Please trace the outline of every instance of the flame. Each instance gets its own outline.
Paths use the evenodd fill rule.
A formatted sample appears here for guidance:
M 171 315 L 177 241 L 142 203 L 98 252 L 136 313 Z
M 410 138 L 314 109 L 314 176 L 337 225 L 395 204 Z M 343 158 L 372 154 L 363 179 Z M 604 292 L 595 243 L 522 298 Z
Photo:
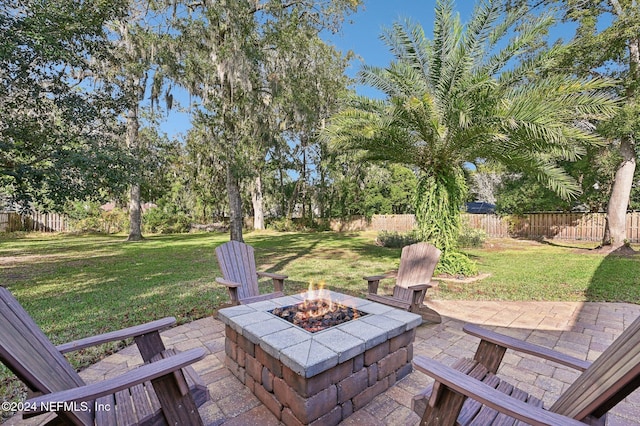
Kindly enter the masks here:
M 330 293 L 326 290 L 324 288 L 325 283 L 321 281 L 318 286 L 318 290 L 314 290 L 314 285 L 313 281 L 310 281 L 308 289 L 306 293 L 303 293 L 304 297 L 303 302 L 303 311 L 299 312 L 295 315 L 299 318 L 314 318 L 323 316 L 335 310 L 334 303 L 330 296 Z M 311 304 L 311 301 L 320 301 L 327 302 L 322 304 L 316 303 Z

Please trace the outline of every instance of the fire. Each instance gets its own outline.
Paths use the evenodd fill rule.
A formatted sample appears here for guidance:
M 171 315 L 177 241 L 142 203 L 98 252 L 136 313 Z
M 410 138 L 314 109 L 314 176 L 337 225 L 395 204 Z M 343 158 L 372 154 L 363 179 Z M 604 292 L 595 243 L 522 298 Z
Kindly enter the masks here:
M 314 333 L 332 327 L 368 314 L 359 312 L 355 307 L 350 307 L 342 304 L 337 301 L 332 300 L 330 291 L 324 289 L 324 283 L 321 282 L 318 289 L 314 289 L 313 281 L 311 282 L 307 291 L 302 293 L 303 301 L 293 305 L 279 307 L 275 308 L 269 312 L 309 332 Z
M 307 292 L 303 293 L 304 297 L 302 308 L 296 315 L 297 318 L 302 320 L 308 318 L 315 318 L 322 317 L 331 312 L 335 311 L 334 302 L 331 300 L 330 293 L 324 289 L 324 282 L 320 282 L 317 290 L 314 290 L 313 280 L 310 283 Z

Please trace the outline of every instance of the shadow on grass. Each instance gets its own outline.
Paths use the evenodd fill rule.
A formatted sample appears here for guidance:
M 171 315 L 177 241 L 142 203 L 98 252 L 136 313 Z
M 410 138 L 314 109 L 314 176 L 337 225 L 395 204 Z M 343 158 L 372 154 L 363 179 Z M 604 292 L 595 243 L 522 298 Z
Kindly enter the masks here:
M 321 232 L 316 233 L 294 233 L 272 234 L 248 234 L 246 239 L 247 243 L 277 253 L 283 253 L 291 255 L 297 251 L 302 254 L 309 254 L 316 248 L 326 253 L 330 253 L 340 250 L 349 250 L 361 256 L 373 256 L 390 259 L 397 257 L 401 249 L 387 248 L 375 245 L 372 240 L 359 234 L 349 233 Z
M 587 301 L 620 302 L 626 302 L 640 304 L 640 253 L 630 254 L 621 254 L 613 252 L 605 256 L 593 275 L 585 294 Z
M 581 245 L 573 242 L 572 243 L 566 242 L 559 242 L 551 240 L 543 239 L 537 240 L 542 244 L 554 247 L 564 248 L 568 248 L 587 251 L 593 250 L 597 248 L 597 242 L 585 242 Z

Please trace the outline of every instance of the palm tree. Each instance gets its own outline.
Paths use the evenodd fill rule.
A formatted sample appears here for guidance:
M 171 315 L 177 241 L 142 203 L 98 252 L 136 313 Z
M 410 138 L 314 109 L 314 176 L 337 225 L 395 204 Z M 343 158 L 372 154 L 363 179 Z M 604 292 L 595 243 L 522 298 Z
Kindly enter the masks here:
M 440 268 L 444 272 L 467 275 L 473 273 L 474 265 L 456 250 L 460 212 L 467 192 L 463 171 L 466 163 L 478 161 L 503 164 L 533 175 L 564 198 L 574 198 L 580 191 L 579 184 L 557 165 L 559 160 L 572 161 L 584 154 L 586 145 L 605 143 L 592 130 L 592 121 L 608 118 L 615 111 L 616 101 L 603 90 L 611 86 L 611 82 L 599 79 L 579 79 L 556 69 L 561 45 L 544 50 L 538 48 L 553 20 L 551 15 L 528 19 L 523 10 L 505 12 L 500 0 L 484 0 L 477 5 L 466 27 L 454 13 L 452 0 L 441 0 L 436 3 L 433 40 L 427 39 L 421 26 L 410 21 L 396 23 L 381 36 L 394 58 L 387 68 L 363 66 L 358 75 L 360 83 L 372 86 L 387 95 L 383 100 L 355 96 L 347 100 L 342 110 L 332 118 L 325 134 L 335 149 L 360 152 L 365 159 L 390 161 L 413 166 L 420 170 L 420 181 L 415 198 L 418 228 L 421 238 L 433 243 L 443 251 Z

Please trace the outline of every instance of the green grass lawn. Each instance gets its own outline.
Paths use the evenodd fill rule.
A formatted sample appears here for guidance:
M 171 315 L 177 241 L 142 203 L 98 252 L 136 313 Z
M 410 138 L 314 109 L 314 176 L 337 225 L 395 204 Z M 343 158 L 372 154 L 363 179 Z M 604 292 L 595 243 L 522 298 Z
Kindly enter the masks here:
M 152 236 L 139 243 L 126 243 L 123 236 L 94 236 L 27 234 L 0 237 L 0 284 L 9 288 L 53 342 L 57 344 L 167 316 L 174 316 L 182 323 L 213 314 L 216 308 L 229 299 L 226 290 L 213 281 L 219 273 L 214 256 L 214 247 L 228 240 L 228 234 L 210 233 Z M 640 256 L 628 257 L 606 256 L 587 250 L 595 245 L 550 244 L 527 241 L 496 240 L 488 242 L 483 249 L 470 249 L 466 252 L 478 261 L 480 271 L 492 274 L 488 278 L 471 284 L 443 283 L 429 295 L 441 299 L 605 301 L 640 303 Z M 335 290 L 361 296 L 366 294 L 366 283 L 361 277 L 389 271 L 398 268 L 400 249 L 381 248 L 374 244 L 376 233 L 277 233 L 264 231 L 245 234 L 246 243 L 255 246 L 258 269 L 287 274 L 291 278 L 285 282 L 285 293 L 303 292 L 310 282 Z M 75 353 L 69 358 L 80 369 L 119 347 L 112 345 Z M 5 369 L 0 374 L 0 397 L 15 398 L 18 388 Z
M 481 272 L 491 273 L 490 277 L 472 284 L 457 284 L 443 283 L 440 287 L 438 297 L 445 299 L 480 300 L 598 301 L 640 303 L 640 255 L 630 256 L 611 255 L 607 256 L 591 250 L 596 244 L 564 242 L 542 243 L 530 241 L 506 240 L 489 241 L 483 249 L 471 249 L 466 251 L 479 262 Z

